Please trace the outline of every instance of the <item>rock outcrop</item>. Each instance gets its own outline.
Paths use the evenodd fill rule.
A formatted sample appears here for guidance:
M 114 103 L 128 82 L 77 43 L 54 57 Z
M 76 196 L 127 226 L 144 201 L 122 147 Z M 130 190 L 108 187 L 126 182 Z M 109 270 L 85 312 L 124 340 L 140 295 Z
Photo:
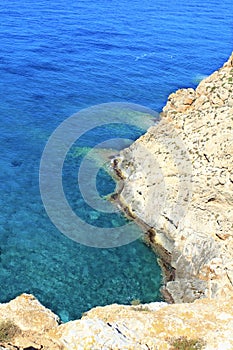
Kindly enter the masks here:
M 11 350 L 63 350 L 122 350 L 149 350 L 188 349 L 233 350 L 233 339 L 232 335 L 233 323 L 233 312 L 232 308 L 233 298 L 216 300 L 204 299 L 198 300 L 191 304 L 175 304 L 171 305 L 161 302 L 133 306 L 113 305 L 95 308 L 86 313 L 81 320 L 73 321 L 63 324 L 59 324 L 57 316 L 43 306 L 31 295 L 23 294 L 7 304 L 0 304 L 0 320 L 9 320 L 18 326 L 18 330 L 12 339 L 0 342 L 0 349 Z M 184 343 L 190 345 L 190 347 L 184 347 Z
M 233 54 L 221 69 L 202 81 L 196 89 L 182 89 L 170 95 L 162 113 L 160 122 L 151 128 L 129 148 L 122 151 L 119 158 L 115 162 L 118 171 L 123 181 L 120 182 L 118 199 L 122 206 L 146 228 L 148 241 L 157 252 L 160 257 L 160 262 L 166 273 L 164 295 L 176 302 L 190 302 L 201 297 L 217 298 L 221 296 L 228 297 L 233 289 Z
M 232 288 L 233 280 L 233 53 L 229 60 L 221 69 L 202 81 L 196 89 L 182 89 L 170 95 L 159 122 L 129 148 L 123 151 L 113 162 L 120 177 L 118 199 L 123 208 L 145 229 L 145 239 L 159 255 L 160 263 L 164 271 L 164 295 L 166 300 L 177 302 L 173 305 L 165 302 L 138 305 L 112 305 L 95 308 L 84 314 L 82 319 L 62 324 L 57 316 L 40 304 L 32 295 L 24 294 L 5 304 L 0 304 L 0 350 L 56 350 L 141 349 L 149 350 L 188 349 L 233 350 L 233 292 Z

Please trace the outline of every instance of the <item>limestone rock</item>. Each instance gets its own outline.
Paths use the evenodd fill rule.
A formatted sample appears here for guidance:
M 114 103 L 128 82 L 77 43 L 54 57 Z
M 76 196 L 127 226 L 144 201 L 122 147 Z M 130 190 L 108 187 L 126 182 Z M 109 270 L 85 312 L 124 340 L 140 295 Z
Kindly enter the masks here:
M 115 304 L 103 307 L 96 307 L 85 314 L 81 320 L 67 322 L 59 325 L 57 321 L 57 316 L 40 304 L 33 296 L 24 294 L 7 304 L 0 304 L 1 317 L 11 319 L 18 324 L 21 331 L 15 338 L 0 344 L 0 349 L 11 350 L 41 349 L 46 350 L 97 350 L 101 349 L 108 350 L 162 350 L 175 349 L 171 346 L 175 342 L 190 341 L 200 345 L 199 349 L 214 350 L 232 350 L 233 346 L 232 328 L 233 324 L 233 298 L 225 299 L 202 299 L 190 304 L 176 304 L 170 305 L 163 302 L 157 302 L 148 304 L 131 306 Z M 31 322 L 27 316 L 31 313 Z M 35 315 L 37 321 L 32 323 Z
M 58 316 L 54 314 L 48 309 L 43 306 L 39 302 L 34 296 L 27 294 L 22 294 L 22 295 L 9 302 L 10 303 L 0 304 L 0 321 L 10 321 L 18 327 L 19 331 L 12 340 L 6 340 L 6 347 L 10 349 L 18 349 L 13 346 L 17 346 L 20 350 L 31 346 L 32 348 L 39 349 L 43 346 L 43 349 L 61 349 L 59 342 L 53 340 L 47 335 L 47 331 L 58 326 Z
M 48 309 L 41 305 L 37 299 L 33 296 L 28 294 L 23 294 L 10 302 L 5 304 L 0 304 L 0 318 L 4 320 L 4 315 L 10 315 L 11 320 L 23 330 L 27 331 L 28 329 L 32 330 L 34 329 L 38 331 L 43 332 L 53 327 L 57 326 L 59 318 Z M 31 317 L 33 313 L 33 318 Z
M 222 295 L 228 296 L 233 289 L 233 171 L 233 53 L 229 60 L 221 69 L 202 81 L 196 89 L 182 89 L 170 95 L 159 122 L 127 149 L 122 151 L 118 160 L 116 159 L 118 173 L 124 181 L 119 188 L 118 200 L 149 232 L 145 238 L 160 255 L 162 246 L 163 252 L 160 262 L 164 268 L 172 267 L 173 273 L 167 280 L 164 292 L 170 295 L 175 302 L 189 302 L 201 297 L 216 297 Z

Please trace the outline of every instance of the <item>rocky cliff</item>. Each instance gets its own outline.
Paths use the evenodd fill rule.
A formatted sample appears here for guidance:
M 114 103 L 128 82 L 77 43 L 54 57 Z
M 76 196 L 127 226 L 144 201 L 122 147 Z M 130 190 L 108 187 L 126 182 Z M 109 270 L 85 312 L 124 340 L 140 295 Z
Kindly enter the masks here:
M 189 302 L 201 297 L 215 298 L 221 296 L 227 296 L 232 292 L 233 280 L 233 98 L 233 55 L 223 67 L 201 82 L 196 90 L 192 89 L 182 89 L 170 95 L 161 115 L 161 121 L 150 129 L 129 148 L 123 151 L 115 163 L 119 174 L 123 181 L 120 182 L 118 199 L 123 207 L 145 227 L 147 240 L 160 256 L 160 262 L 166 274 L 164 293 L 166 297 L 177 302 Z
M 33 296 L 24 294 L 5 304 L 0 304 L 0 349 L 22 349 L 26 350 L 41 349 L 93 350 L 104 349 L 143 349 L 147 350 L 186 349 L 233 350 L 233 291 L 232 287 L 233 279 L 233 53 L 229 60 L 221 69 L 202 81 L 196 89 L 183 89 L 171 94 L 161 116 L 160 122 L 154 126 L 128 149 L 124 150 L 113 162 L 120 177 L 118 192 L 118 201 L 129 215 L 133 217 L 145 230 L 145 239 L 157 253 L 164 272 L 164 297 L 169 301 L 175 301 L 175 304 L 157 303 L 130 306 L 114 305 L 94 308 L 85 314 L 81 320 L 60 324 L 58 317 L 39 303 Z

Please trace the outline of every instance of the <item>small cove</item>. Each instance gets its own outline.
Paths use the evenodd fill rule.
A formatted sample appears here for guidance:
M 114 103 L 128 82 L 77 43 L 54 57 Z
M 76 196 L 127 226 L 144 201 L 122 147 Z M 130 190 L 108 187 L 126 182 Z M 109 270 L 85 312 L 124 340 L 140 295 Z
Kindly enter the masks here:
M 197 1 L 166 4 L 162 1 L 142 3 L 138 1 L 130 3 L 124 1 L 102 2 L 81 1 L 70 4 L 63 0 L 42 1 L 33 2 L 26 0 L 20 2 L 3 0 L 0 5 L 2 20 L 0 30 L 1 47 L 0 68 L 1 77 L 0 134 L 1 151 L 0 166 L 0 203 L 1 207 L 0 224 L 0 281 L 1 287 L 0 302 L 5 302 L 24 292 L 32 293 L 45 305 L 53 310 L 65 321 L 80 317 L 82 313 L 94 306 L 115 303 L 129 304 L 134 298 L 146 302 L 160 300 L 161 271 L 157 264 L 155 255 L 139 240 L 121 247 L 105 249 L 98 249 L 81 245 L 71 240 L 59 232 L 49 219 L 43 206 L 39 189 L 39 169 L 41 156 L 50 135 L 66 118 L 80 110 L 100 103 L 124 101 L 144 105 L 156 111 L 161 110 L 170 92 L 182 87 L 195 87 L 200 76 L 208 75 L 226 60 L 232 48 L 232 4 L 230 0 L 220 3 L 214 0 L 201 3 Z M 77 168 L 80 157 L 92 144 L 93 137 L 89 136 L 86 143 L 74 146 L 64 164 L 64 187 L 69 203 L 87 220 L 96 221 L 96 214 L 86 210 L 82 204 L 78 205 L 77 188 Z M 102 168 L 97 177 L 97 188 L 102 197 L 114 189 L 114 184 Z M 135 130 L 129 137 L 136 140 L 145 130 Z

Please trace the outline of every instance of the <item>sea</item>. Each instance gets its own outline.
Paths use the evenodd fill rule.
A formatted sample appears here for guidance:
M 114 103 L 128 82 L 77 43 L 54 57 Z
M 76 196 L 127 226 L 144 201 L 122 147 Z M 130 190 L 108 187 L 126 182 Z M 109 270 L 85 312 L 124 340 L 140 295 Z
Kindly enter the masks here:
M 135 126 L 129 129 L 122 123 L 121 128 L 116 128 L 115 115 L 108 116 L 108 129 L 101 128 L 98 112 L 96 116 L 98 127 L 88 131 L 85 136 L 73 144 L 65 158 L 62 176 L 64 194 L 72 209 L 81 220 L 95 227 L 120 227 L 129 221 L 120 213 L 103 216 L 86 204 L 77 185 L 77 175 L 82 161 L 93 147 L 110 138 L 122 137 L 133 141 L 146 131 L 147 120 L 155 124 L 169 94 L 180 88 L 195 87 L 200 81 L 222 65 L 232 52 L 233 30 L 232 0 L 178 0 L 165 1 L 139 0 L 71 0 L 0 0 L 0 89 L 1 93 L 0 114 L 0 211 L 0 302 L 7 302 L 21 293 L 32 293 L 43 304 L 59 315 L 62 322 L 80 318 L 83 313 L 93 307 L 113 303 L 128 304 L 139 302 L 145 303 L 163 300 L 159 290 L 163 282 L 161 271 L 154 254 L 139 238 L 125 244 L 105 247 L 81 242 L 62 232 L 50 216 L 43 203 L 40 188 L 40 170 L 42 154 L 52 133 L 70 117 L 95 106 L 105 104 L 121 108 L 117 112 Z M 104 202 L 108 200 L 108 195 L 114 192 L 116 184 L 100 156 L 91 155 L 92 163 L 100 165 L 96 177 L 97 191 Z M 84 174 L 85 183 L 89 183 L 91 174 Z M 80 233 L 87 236 L 88 228 Z M 76 230 L 83 230 L 81 225 Z

